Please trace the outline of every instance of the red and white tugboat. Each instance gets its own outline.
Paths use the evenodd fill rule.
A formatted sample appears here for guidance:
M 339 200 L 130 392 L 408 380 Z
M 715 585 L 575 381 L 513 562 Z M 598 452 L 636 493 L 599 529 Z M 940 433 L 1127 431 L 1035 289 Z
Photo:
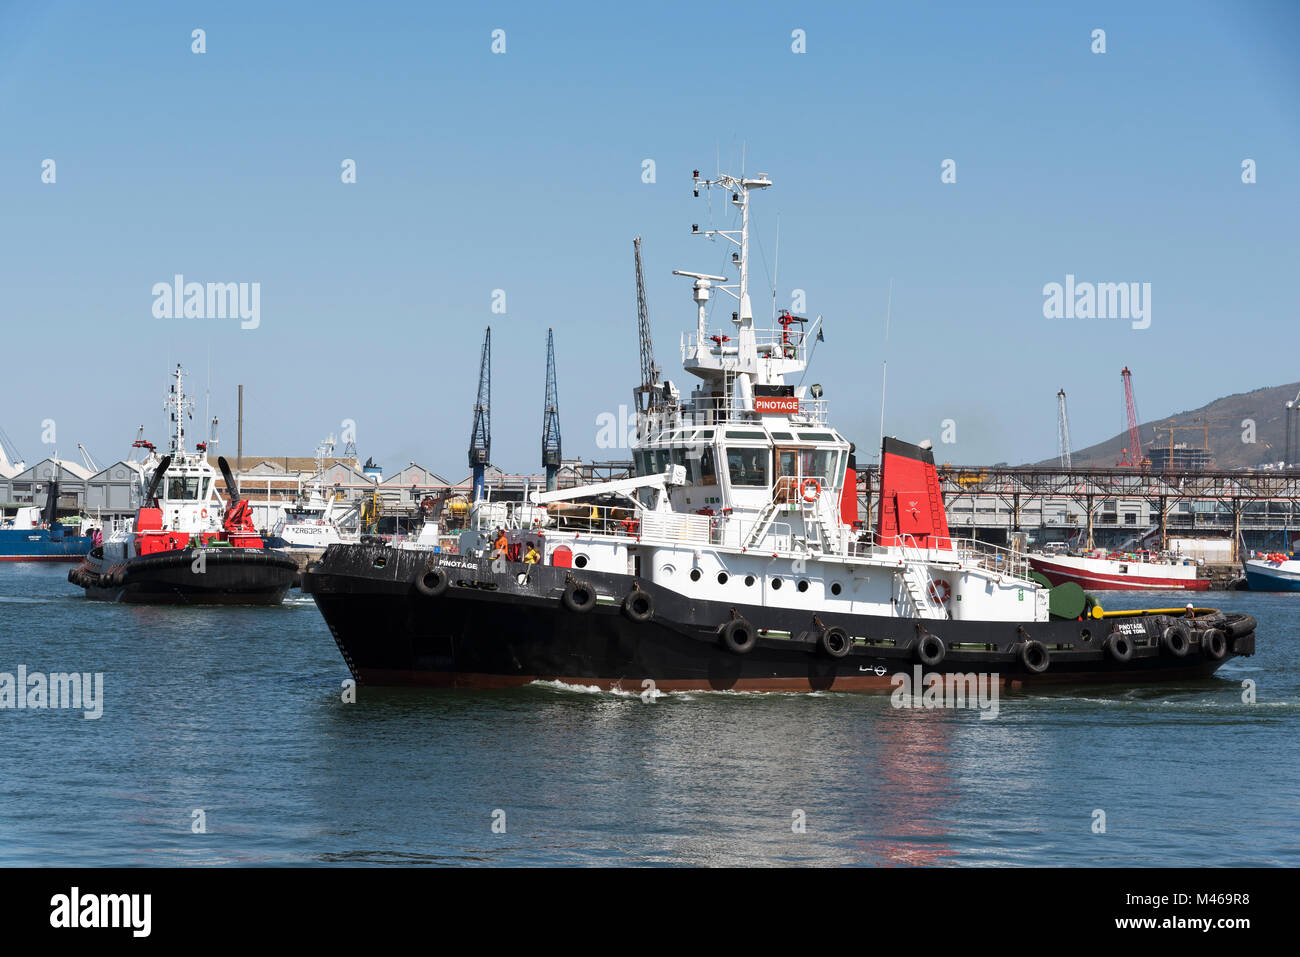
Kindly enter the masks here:
M 194 404 L 183 392 L 183 373 L 178 365 L 167 404 L 173 424 L 170 453 L 160 457 L 152 447 L 138 471 L 143 495 L 134 522 L 106 538 L 103 544 L 92 549 L 83 563 L 69 573 L 69 582 L 84 588 L 89 599 L 135 603 L 280 604 L 299 571 L 295 560 L 265 547 L 253 524 L 248 500 L 240 499 L 237 485 L 224 458 L 217 459 L 231 500 L 225 508 L 216 490 L 216 473 L 207 459 L 207 443 L 200 443 L 194 453 L 185 451 L 183 420 Z
M 932 451 L 890 438 L 883 441 L 879 519 L 873 533 L 860 530 L 852 445 L 830 424 L 821 389 L 799 386 L 816 330 L 785 314 L 771 330 L 756 329 L 748 289 L 749 195 L 772 184 L 762 176 L 696 181 L 695 189 L 723 189 L 740 215 L 740 229 L 703 231 L 734 244 L 738 280 L 679 271 L 693 280 L 697 330 L 682 341 L 683 366 L 698 382 L 686 397 L 670 381 L 647 383 L 648 409 L 639 409 L 634 478 L 533 494 L 533 505 L 547 507 L 543 521 L 529 508 L 508 532 L 504 559 L 479 548 L 458 556 L 361 544 L 333 545 L 303 577 L 352 673 L 361 683 L 500 688 L 547 679 L 641 692 L 650 683 L 662 690 L 863 690 L 896 688 L 895 675 L 921 669 L 944 676 L 983 674 L 1004 683 L 1184 680 L 1211 675 L 1231 656 L 1254 654 L 1254 618 L 1205 609 L 1192 613 L 1085 611 L 1083 593 L 1071 585 L 1078 606 L 1061 617 L 1062 597 L 1032 580 L 1023 554 L 950 538 Z M 708 301 L 719 290 L 736 302 L 722 330 L 708 328 Z M 542 555 L 539 564 L 511 561 L 531 544 Z

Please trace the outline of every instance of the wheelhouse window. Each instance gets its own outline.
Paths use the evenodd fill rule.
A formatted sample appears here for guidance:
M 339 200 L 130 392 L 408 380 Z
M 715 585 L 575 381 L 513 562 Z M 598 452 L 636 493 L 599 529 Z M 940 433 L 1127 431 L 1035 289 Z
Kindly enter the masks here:
M 185 500 L 196 501 L 199 497 L 199 490 L 200 478 L 196 476 L 190 477 L 182 477 L 178 476 L 167 478 L 167 498 L 173 500 Z
M 768 449 L 729 447 L 726 452 L 730 482 L 733 487 L 769 487 L 769 453 Z
M 841 477 L 838 473 L 837 462 L 840 453 L 833 449 L 805 449 L 800 452 L 802 475 L 806 478 L 815 478 L 826 485 L 838 485 Z

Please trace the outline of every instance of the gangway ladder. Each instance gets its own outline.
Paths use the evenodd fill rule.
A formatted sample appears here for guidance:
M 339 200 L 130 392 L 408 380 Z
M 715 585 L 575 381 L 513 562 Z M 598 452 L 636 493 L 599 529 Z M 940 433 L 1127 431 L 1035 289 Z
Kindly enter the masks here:
M 745 544 L 746 549 L 756 547 L 774 523 L 777 514 L 785 503 L 782 499 L 783 484 L 787 496 L 791 494 L 792 484 L 787 476 L 781 476 L 777 480 L 770 500 L 761 511 Z
M 821 549 L 824 553 L 833 553 L 839 551 L 840 536 L 838 528 L 828 523 L 822 507 L 823 495 L 818 495 L 811 503 L 800 494 L 799 498 L 804 519 L 805 531 L 813 527 L 817 529 L 819 542 Z

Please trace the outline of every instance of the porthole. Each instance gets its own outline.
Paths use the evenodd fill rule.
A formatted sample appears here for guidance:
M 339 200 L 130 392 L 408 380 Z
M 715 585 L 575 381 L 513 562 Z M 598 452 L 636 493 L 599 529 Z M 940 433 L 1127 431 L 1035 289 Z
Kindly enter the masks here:
M 588 557 L 584 555 L 579 555 L 575 557 L 574 562 L 575 567 L 584 568 L 588 565 Z
M 724 571 L 718 573 L 717 578 L 718 583 L 724 585 L 728 582 L 729 578 L 728 574 Z
M 779 578 L 773 578 L 771 582 L 771 587 L 774 589 L 779 589 L 782 584 L 782 580 Z
M 838 583 L 833 583 L 831 586 L 831 591 L 832 595 L 838 596 L 842 590 L 842 586 Z
M 809 587 L 809 582 L 806 580 L 800 580 L 797 586 L 799 592 L 806 592 Z
M 1082 641 L 1087 641 L 1091 639 L 1091 633 L 1089 629 L 1084 629 L 1080 632 Z
M 690 579 L 694 582 L 698 582 L 701 577 L 701 573 L 700 569 L 696 568 L 691 570 L 690 575 Z
M 755 578 L 751 575 L 747 575 L 744 581 L 746 586 L 753 586 L 755 583 Z
M 663 577 L 668 578 L 672 577 L 675 572 L 675 567 L 669 563 L 665 565 L 661 566 L 660 573 Z

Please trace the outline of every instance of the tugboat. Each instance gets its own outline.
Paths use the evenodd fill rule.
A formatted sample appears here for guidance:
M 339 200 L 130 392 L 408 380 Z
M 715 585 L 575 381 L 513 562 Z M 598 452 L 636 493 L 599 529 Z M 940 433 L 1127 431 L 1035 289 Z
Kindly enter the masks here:
M 183 418 L 193 407 L 183 390 L 183 373 L 178 365 L 168 404 L 174 426 L 169 454 L 159 457 L 152 447 L 139 472 L 143 494 L 134 521 L 93 548 L 82 564 L 68 573 L 68 581 L 84 589 L 88 599 L 133 603 L 244 604 L 280 604 L 298 572 L 296 561 L 265 547 L 253 524 L 249 502 L 240 498 L 238 486 L 224 457 L 217 460 L 230 498 L 224 509 L 215 487 L 216 472 L 207 459 L 208 443 L 199 443 L 193 453 L 185 451 Z
M 869 531 L 859 519 L 854 448 L 831 424 L 821 386 L 799 386 L 817 325 L 785 313 L 772 330 L 756 329 L 748 289 L 750 194 L 772 185 L 765 175 L 699 180 L 694 188 L 724 190 L 740 213 L 740 229 L 692 231 L 732 242 L 738 280 L 690 272 L 698 323 L 681 347 L 684 369 L 700 381 L 686 397 L 668 380 L 642 384 L 633 478 L 532 494 L 531 503 L 546 508 L 546 520 L 506 529 L 506 541 L 452 555 L 367 544 L 335 544 L 303 576 L 303 591 L 312 594 L 353 676 L 362 684 L 500 688 L 547 680 L 632 690 L 887 691 L 900 673 L 983 674 L 1012 687 L 1050 682 L 1187 680 L 1212 675 L 1230 656 L 1254 654 L 1254 618 L 1207 609 L 1105 612 L 1073 584 L 1056 589 L 1033 581 L 1024 554 L 950 536 L 932 450 L 891 438 L 883 439 L 878 520 Z M 708 302 L 716 289 L 736 300 L 728 326 L 708 329 Z M 541 554 L 539 563 L 518 562 L 524 548 Z

